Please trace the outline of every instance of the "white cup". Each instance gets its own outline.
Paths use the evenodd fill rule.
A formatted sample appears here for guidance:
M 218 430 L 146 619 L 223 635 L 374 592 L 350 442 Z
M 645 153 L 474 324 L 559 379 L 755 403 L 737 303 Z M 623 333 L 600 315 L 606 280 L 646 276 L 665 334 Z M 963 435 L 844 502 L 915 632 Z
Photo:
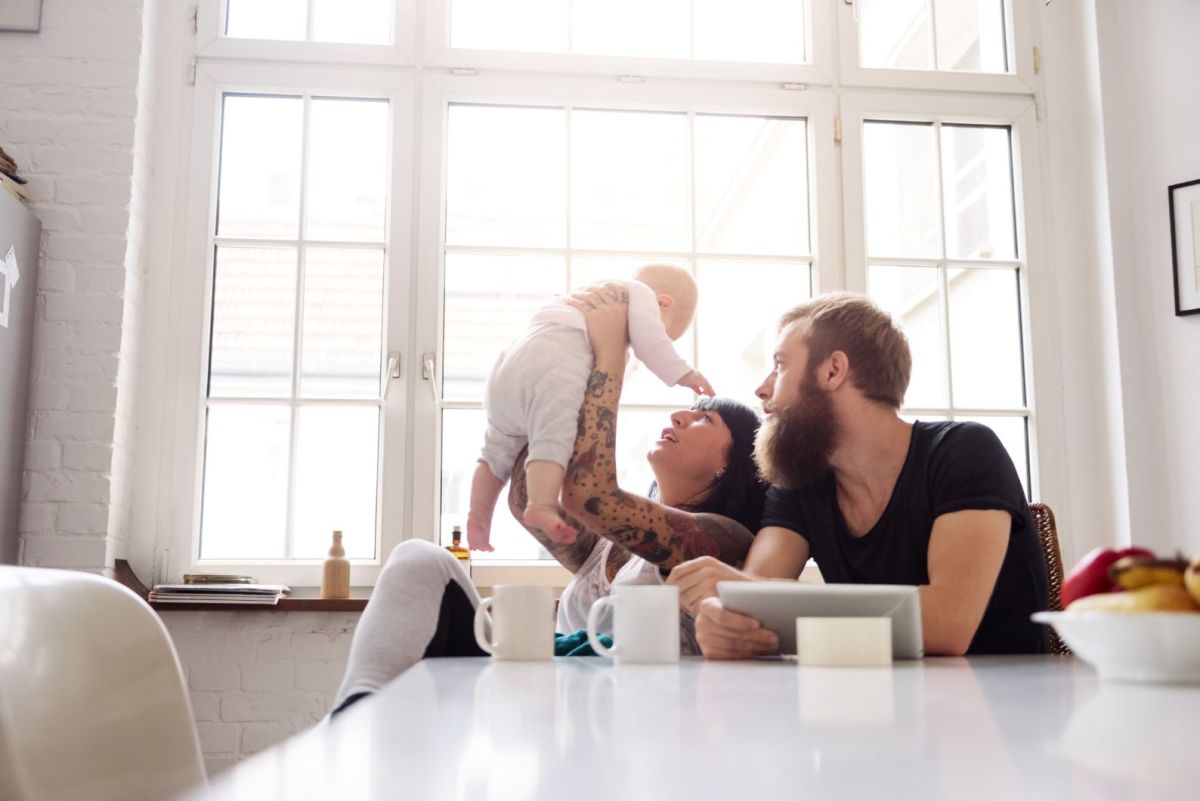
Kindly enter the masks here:
M 614 587 L 611 595 L 597 599 L 590 608 L 587 621 L 587 633 L 590 644 L 597 654 L 613 658 L 619 662 L 672 663 L 679 661 L 680 615 L 678 587 L 661 585 L 620 585 Z M 611 649 L 604 646 L 597 637 L 597 627 L 604 609 L 612 607 L 614 645 Z
M 477 608 L 474 621 L 475 638 L 481 649 L 498 659 L 507 660 L 540 660 L 553 658 L 555 625 L 553 593 L 551 587 L 529 586 L 498 586 L 493 588 L 491 597 L 483 599 Z M 491 630 L 491 640 L 486 637 L 485 626 Z

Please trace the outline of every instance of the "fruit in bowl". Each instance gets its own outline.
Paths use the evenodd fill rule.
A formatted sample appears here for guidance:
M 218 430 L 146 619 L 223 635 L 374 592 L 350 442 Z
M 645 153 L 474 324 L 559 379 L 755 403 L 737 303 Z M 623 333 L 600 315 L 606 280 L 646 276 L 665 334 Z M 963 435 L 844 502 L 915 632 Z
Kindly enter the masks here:
M 1180 558 L 1160 558 L 1145 549 L 1097 550 L 1086 555 L 1066 578 L 1061 592 L 1064 612 L 1040 612 L 1033 615 L 1035 621 L 1053 625 L 1064 642 L 1083 660 L 1096 668 L 1103 679 L 1141 682 L 1200 683 L 1200 557 L 1189 563 Z

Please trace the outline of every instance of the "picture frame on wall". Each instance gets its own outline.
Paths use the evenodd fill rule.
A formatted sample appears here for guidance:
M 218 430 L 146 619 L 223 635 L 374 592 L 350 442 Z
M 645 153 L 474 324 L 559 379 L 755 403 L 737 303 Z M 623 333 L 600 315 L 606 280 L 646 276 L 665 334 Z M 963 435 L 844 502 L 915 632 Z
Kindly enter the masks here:
M 43 0 L 0 0 L 0 31 L 19 32 L 36 32 L 40 31 L 42 4 Z
M 1175 300 L 1175 312 L 1177 316 L 1200 314 L 1200 179 L 1168 186 L 1172 250 L 1172 272 Z

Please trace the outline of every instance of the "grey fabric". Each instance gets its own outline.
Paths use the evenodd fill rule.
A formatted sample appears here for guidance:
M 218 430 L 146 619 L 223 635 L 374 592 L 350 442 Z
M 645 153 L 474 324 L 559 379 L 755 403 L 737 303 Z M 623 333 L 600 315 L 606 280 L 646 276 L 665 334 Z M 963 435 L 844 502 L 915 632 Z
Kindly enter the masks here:
M 361 617 L 352 642 L 346 672 L 333 706 L 338 709 L 350 696 L 362 693 L 373 693 L 425 656 L 439 630 L 448 584 L 457 584 L 473 610 L 479 604 L 480 596 L 459 561 L 445 549 L 424 540 L 408 540 L 394 549 L 378 579 L 370 600 Z

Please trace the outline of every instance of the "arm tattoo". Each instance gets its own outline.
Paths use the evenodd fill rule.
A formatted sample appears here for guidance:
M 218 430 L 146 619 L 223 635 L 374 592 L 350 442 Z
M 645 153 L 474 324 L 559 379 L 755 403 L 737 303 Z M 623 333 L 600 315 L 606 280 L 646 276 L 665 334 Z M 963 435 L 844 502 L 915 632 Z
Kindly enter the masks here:
M 647 498 L 622 490 L 617 484 L 616 447 L 616 417 L 623 376 L 593 369 L 580 413 L 577 438 L 564 489 L 564 502 L 576 519 L 593 531 L 666 570 L 684 561 L 705 555 L 714 556 L 730 564 L 739 564 L 745 557 L 753 538 L 751 533 L 738 523 L 718 515 L 692 512 L 665 506 Z

